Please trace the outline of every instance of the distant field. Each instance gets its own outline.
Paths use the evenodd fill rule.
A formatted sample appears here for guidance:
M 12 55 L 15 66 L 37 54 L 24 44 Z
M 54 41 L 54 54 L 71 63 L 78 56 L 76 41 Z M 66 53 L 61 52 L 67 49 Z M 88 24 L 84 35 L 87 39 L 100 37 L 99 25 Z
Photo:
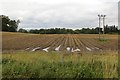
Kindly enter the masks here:
M 107 34 L 103 37 L 105 37 L 105 41 L 99 41 L 98 38 L 98 34 L 29 34 L 19 33 L 15 33 L 3 32 L 2 35 L 3 36 L 2 39 L 3 40 L 2 43 L 3 51 L 10 50 L 24 50 L 31 51 L 35 49 L 37 50 L 41 50 L 46 49 L 44 50 L 45 52 L 47 48 L 47 51 L 70 51 L 68 52 L 77 51 L 92 51 L 109 50 L 117 50 L 118 48 L 118 35 L 107 35 Z M 102 35 L 101 36 L 102 38 Z

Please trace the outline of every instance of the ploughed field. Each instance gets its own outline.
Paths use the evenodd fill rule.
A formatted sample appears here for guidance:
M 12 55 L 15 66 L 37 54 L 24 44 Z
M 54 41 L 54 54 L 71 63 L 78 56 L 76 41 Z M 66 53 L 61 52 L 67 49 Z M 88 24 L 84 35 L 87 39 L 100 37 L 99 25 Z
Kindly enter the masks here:
M 98 39 L 98 34 L 30 34 L 18 33 L 2 32 L 2 43 L 3 53 L 4 51 L 13 50 L 17 50 L 34 51 L 43 51 L 47 52 L 52 51 L 66 51 L 71 52 L 94 51 L 111 50 L 117 50 L 118 48 L 118 35 L 110 35 L 106 34 L 104 35 L 105 39 L 100 41 Z M 100 36 L 103 37 L 103 35 Z
M 120 78 L 120 75 L 118 75 L 118 69 L 119 71 L 118 62 L 118 35 L 107 35 L 103 36 L 106 38 L 101 38 L 101 40 L 98 39 L 98 34 L 30 34 L 18 33 L 2 32 L 2 45 L 3 53 L 5 53 L 6 54 L 2 54 L 2 64 L 2 74 L 3 78 L 28 78 L 26 79 L 33 78 L 83 78 Z M 71 53 L 71 52 L 75 54 L 68 54 L 66 53 Z

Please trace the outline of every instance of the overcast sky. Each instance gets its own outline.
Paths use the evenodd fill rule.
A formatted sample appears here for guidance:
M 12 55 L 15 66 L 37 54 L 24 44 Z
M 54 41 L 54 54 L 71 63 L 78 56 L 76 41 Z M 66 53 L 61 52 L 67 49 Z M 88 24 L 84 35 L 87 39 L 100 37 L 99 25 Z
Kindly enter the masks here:
M 56 27 L 63 28 L 74 28 L 72 29 L 87 27 L 91 28 L 92 27 L 97 27 L 98 25 L 98 16 L 96 15 L 100 14 L 98 13 L 107 15 L 106 20 L 106 24 L 111 25 L 117 25 L 118 23 L 118 1 L 120 0 L 0 0 L 0 15 L 6 15 L 10 17 L 12 19 L 20 19 L 21 22 L 19 26 L 21 28 L 29 29 L 34 28 L 52 28 Z

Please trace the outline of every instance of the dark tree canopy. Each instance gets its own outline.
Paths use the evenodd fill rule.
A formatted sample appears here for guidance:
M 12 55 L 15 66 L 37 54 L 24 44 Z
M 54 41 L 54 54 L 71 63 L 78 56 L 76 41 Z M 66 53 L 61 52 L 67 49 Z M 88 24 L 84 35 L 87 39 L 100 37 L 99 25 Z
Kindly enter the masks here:
M 18 27 L 17 22 L 14 20 L 10 20 L 9 17 L 2 15 L 0 17 L 2 20 L 2 31 L 12 32 L 16 32 Z
M 102 32 L 103 34 L 102 28 L 98 29 L 100 28 L 99 27 L 93 28 L 92 29 L 88 28 L 77 29 L 75 30 L 71 29 L 59 28 L 43 29 L 31 29 L 29 32 L 28 30 L 29 33 L 40 34 L 99 34 L 99 29 L 101 34 Z M 118 30 L 118 27 L 114 25 L 112 26 L 110 26 L 106 25 L 104 31 L 105 29 L 105 34 L 116 34 L 120 32 L 120 30 Z
M 18 32 L 27 33 L 28 33 L 28 31 L 24 29 L 20 28 L 18 31 Z

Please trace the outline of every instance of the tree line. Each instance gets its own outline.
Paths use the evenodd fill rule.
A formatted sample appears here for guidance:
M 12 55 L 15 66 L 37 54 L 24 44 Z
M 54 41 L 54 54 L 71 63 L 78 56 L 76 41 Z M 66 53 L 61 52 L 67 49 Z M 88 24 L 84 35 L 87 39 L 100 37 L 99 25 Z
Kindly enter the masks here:
M 57 28 L 43 29 L 36 29 L 26 30 L 21 28 L 18 30 L 17 31 L 18 27 L 18 23 L 21 21 L 17 20 L 18 21 L 14 20 L 11 20 L 8 16 L 0 15 L 0 17 L 2 20 L 2 31 L 13 32 L 29 33 L 38 34 L 99 34 L 99 32 L 100 30 L 100 33 L 104 33 L 103 32 L 102 28 L 99 29 L 99 27 L 93 28 L 92 29 L 88 28 L 76 29 L 77 30 L 62 28 Z M 117 26 L 114 25 L 110 26 L 107 25 L 105 26 L 104 27 L 105 34 L 113 34 L 120 33 L 120 31 Z
M 89 28 L 75 29 L 77 30 L 62 28 L 57 28 L 43 29 L 32 29 L 27 31 L 27 30 L 21 28 L 21 30 L 20 28 L 18 32 L 28 33 L 39 34 L 99 34 L 99 29 L 101 34 L 102 32 L 103 34 L 103 32 L 102 28 L 98 29 L 100 28 L 98 27 L 94 28 L 91 29 Z M 120 30 L 118 30 L 118 27 L 114 25 L 113 26 L 109 26 L 107 24 L 104 28 L 105 34 L 116 34 L 120 32 Z

